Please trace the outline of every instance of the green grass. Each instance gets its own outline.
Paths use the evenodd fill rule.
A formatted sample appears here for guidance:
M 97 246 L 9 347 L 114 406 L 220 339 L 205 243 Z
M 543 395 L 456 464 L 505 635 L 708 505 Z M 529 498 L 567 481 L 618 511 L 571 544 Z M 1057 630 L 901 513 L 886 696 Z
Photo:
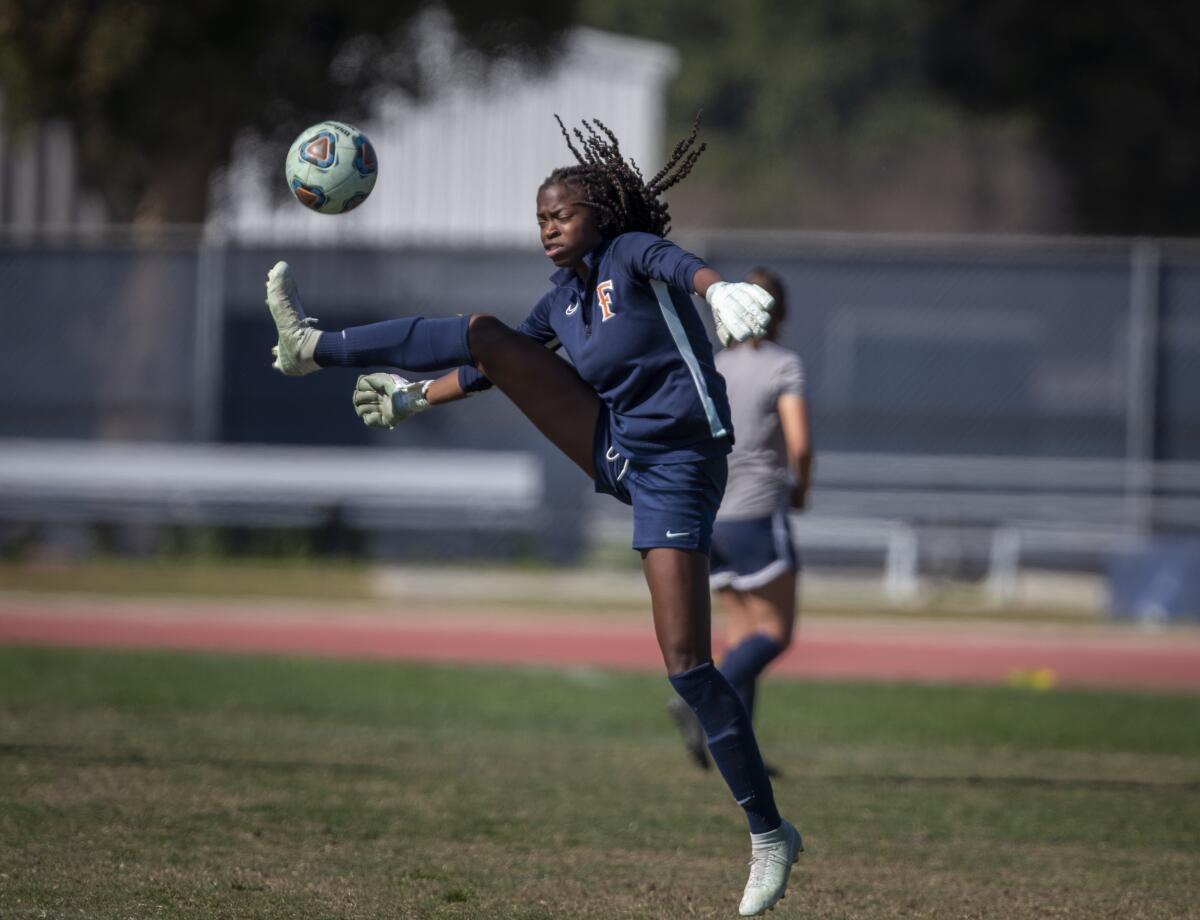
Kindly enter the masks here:
M 666 682 L 645 676 L 168 654 L 126 654 L 0 648 L 0 918 L 16 918 L 730 917 L 736 914 L 747 848 L 743 821 L 717 777 L 688 768 L 662 712 Z M 761 737 L 768 756 L 788 772 L 776 787 L 783 810 L 802 827 L 808 847 L 780 918 L 1167 918 L 1200 916 L 1200 700 L 1190 697 L 773 682 L 763 689 Z
M 111 559 L 89 562 L 33 565 L 0 561 L 0 590 L 45 593 L 72 593 L 102 596 L 257 597 L 280 597 L 358 599 L 373 599 L 370 569 L 362 564 L 342 561 L 318 562 L 304 558 L 289 560 L 214 561 L 201 558 L 194 560 L 131 561 Z

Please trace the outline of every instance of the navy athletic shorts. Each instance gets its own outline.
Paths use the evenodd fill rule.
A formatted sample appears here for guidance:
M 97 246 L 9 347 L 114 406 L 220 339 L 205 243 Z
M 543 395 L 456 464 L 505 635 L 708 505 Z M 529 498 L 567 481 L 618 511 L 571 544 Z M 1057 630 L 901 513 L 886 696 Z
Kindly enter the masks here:
M 787 515 L 783 509 L 769 516 L 722 521 L 715 525 L 711 551 L 710 584 L 713 589 L 727 587 L 743 591 L 762 587 L 785 573 L 798 570 L 799 564 L 795 551 Z
M 728 467 L 726 455 L 698 460 L 662 463 L 640 463 L 622 456 L 612 445 L 607 408 L 602 406 L 597 424 L 593 455 L 596 491 L 611 495 L 634 508 L 633 550 L 643 550 L 658 547 L 668 547 L 709 553 L 712 541 L 713 524 L 726 486 Z

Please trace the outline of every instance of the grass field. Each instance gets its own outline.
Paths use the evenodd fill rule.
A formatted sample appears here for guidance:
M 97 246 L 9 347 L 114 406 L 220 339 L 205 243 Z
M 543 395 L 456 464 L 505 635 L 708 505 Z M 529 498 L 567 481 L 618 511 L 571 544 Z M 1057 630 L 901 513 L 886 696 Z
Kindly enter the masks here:
M 569 917 L 735 917 L 748 853 L 743 820 L 718 779 L 687 766 L 664 717 L 665 681 L 645 676 L 169 654 L 126 654 L 5 648 L 0 660 L 0 917 L 204 918 Z M 809 848 L 778 915 L 811 918 L 1200 918 L 1200 698 L 1190 697 L 778 682 L 764 688 L 761 733 L 767 754 L 788 772 L 777 788 L 783 809 L 800 826 Z

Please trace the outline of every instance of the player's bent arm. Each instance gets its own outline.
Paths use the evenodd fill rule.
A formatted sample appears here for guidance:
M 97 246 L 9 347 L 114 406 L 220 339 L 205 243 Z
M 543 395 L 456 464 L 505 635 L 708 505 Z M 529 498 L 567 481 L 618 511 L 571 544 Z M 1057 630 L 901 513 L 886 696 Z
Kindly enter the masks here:
M 453 371 L 437 379 L 421 381 L 409 381 L 402 377 L 386 372 L 360 376 L 357 380 L 353 398 L 354 409 L 368 427 L 390 428 L 435 405 L 459 400 L 471 395 L 460 386 L 458 371 Z
M 393 428 L 396 424 L 430 408 L 426 393 L 433 381 L 411 381 L 394 374 L 383 372 L 358 377 L 353 395 L 354 410 L 368 427 Z
M 789 475 L 793 482 L 791 506 L 797 510 L 806 507 L 812 467 L 813 457 L 807 409 L 804 397 L 793 393 L 784 393 L 779 396 L 777 410 L 786 448 Z

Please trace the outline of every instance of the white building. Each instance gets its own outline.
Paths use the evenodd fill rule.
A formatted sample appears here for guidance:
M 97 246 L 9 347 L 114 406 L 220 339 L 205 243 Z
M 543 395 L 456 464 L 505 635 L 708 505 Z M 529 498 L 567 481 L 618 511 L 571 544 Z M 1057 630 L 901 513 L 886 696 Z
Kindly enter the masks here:
M 543 71 L 508 61 L 492 67 L 487 79 L 457 78 L 452 52 L 440 53 L 436 28 L 423 45 L 422 70 L 438 75 L 431 83 L 446 88 L 420 101 L 394 94 L 381 104 L 375 117 L 359 125 L 375 145 L 380 165 L 379 178 L 369 201 L 353 212 L 335 216 L 316 214 L 277 192 L 286 188 L 283 172 L 284 150 L 268 160 L 260 149 L 244 148 L 219 186 L 218 200 L 208 224 L 229 238 L 247 241 L 370 242 L 421 244 L 519 244 L 535 241 L 535 189 L 554 167 L 574 163 L 553 117 L 557 113 L 570 128 L 582 118 L 598 118 L 615 131 L 627 156 L 632 156 L 648 177 L 662 165 L 666 88 L 678 66 L 678 53 L 668 45 L 587 29 L 568 32 L 563 53 Z M 268 182 L 277 186 L 274 196 L 268 192 Z
M 584 118 L 599 118 L 616 132 L 624 149 L 650 176 L 662 163 L 666 89 L 678 66 L 678 53 L 668 45 L 589 29 L 567 32 L 562 51 L 545 69 L 505 60 L 481 69 L 479 61 L 456 50 L 454 36 L 436 14 L 430 14 L 414 31 L 420 70 L 439 90 L 417 101 L 396 92 L 379 104 L 375 117 L 358 125 L 372 140 L 380 162 L 379 178 L 369 201 L 352 213 L 334 216 L 311 213 L 289 197 L 283 175 L 284 151 L 241 144 L 232 166 L 216 181 L 207 229 L 231 240 L 266 241 L 498 245 L 529 243 L 535 237 L 534 198 L 537 186 L 554 167 L 574 162 L 552 117 L 557 113 L 570 128 Z M 107 220 L 101 200 L 79 189 L 75 148 L 68 123 L 51 121 L 8 136 L 0 127 L 0 226 L 18 231 L 105 226 Z

